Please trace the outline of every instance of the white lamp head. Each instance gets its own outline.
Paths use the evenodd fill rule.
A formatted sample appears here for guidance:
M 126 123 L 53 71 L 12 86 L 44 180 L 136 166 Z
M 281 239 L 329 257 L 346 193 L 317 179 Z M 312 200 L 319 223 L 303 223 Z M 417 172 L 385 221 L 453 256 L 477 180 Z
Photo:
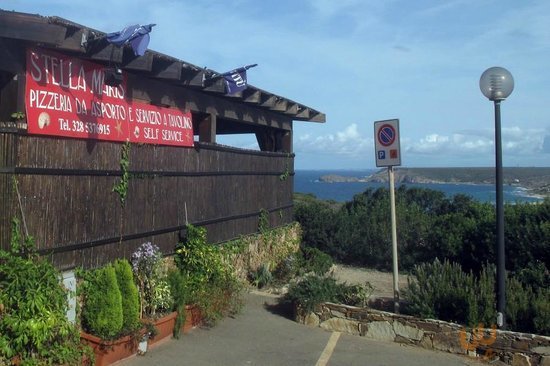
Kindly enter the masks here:
M 500 67 L 492 67 L 488 69 L 481 75 L 479 83 L 482 92 L 490 101 L 500 101 L 506 99 L 512 92 L 514 88 L 514 80 L 510 72 L 504 68 Z

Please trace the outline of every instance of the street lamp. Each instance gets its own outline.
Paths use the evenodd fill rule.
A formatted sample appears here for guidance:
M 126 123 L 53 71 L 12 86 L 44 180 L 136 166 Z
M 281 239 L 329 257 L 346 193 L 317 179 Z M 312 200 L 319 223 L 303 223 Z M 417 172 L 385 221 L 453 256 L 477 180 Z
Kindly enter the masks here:
M 496 218 L 497 240 L 497 324 L 499 328 L 505 328 L 505 255 L 504 230 L 503 180 L 502 167 L 501 121 L 500 112 L 500 105 L 501 101 L 506 99 L 512 92 L 514 87 L 514 81 L 510 72 L 502 67 L 491 67 L 482 73 L 479 83 L 482 93 L 490 100 L 494 102 L 495 116 L 495 125 L 496 185 Z

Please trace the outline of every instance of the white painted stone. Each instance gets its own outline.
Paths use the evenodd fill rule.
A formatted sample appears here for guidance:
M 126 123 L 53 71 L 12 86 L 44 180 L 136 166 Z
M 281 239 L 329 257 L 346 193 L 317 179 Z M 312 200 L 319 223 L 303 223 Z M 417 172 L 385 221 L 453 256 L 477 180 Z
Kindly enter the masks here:
M 367 324 L 368 329 L 365 335 L 365 337 L 373 339 L 388 341 L 394 341 L 396 335 L 394 330 L 392 326 L 389 322 L 385 321 L 379 321 L 373 322 Z
M 404 325 L 398 321 L 394 321 L 393 323 L 393 327 L 395 334 L 411 340 L 418 341 L 422 340 L 424 333 L 422 330 L 408 325 Z

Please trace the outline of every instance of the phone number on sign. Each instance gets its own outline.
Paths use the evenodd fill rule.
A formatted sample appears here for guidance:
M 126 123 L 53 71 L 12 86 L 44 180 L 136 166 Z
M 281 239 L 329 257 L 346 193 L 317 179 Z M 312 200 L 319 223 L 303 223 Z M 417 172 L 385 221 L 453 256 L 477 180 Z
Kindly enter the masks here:
M 106 124 L 97 123 L 91 122 L 85 122 L 73 120 L 71 130 L 75 132 L 84 132 L 89 134 L 100 135 L 110 135 L 110 125 Z

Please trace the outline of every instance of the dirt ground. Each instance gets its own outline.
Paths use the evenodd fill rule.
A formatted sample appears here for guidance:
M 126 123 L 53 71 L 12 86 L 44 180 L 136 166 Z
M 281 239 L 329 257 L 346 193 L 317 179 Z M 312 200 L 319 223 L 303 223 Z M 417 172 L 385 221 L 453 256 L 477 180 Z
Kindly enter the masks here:
M 339 282 L 346 282 L 349 284 L 361 284 L 368 282 L 374 287 L 374 291 L 370 298 L 393 298 L 393 274 L 390 272 L 383 272 L 372 269 L 353 267 L 337 264 L 332 267 L 333 274 Z M 400 274 L 398 284 L 401 296 L 403 299 L 403 292 L 407 286 L 407 275 Z

